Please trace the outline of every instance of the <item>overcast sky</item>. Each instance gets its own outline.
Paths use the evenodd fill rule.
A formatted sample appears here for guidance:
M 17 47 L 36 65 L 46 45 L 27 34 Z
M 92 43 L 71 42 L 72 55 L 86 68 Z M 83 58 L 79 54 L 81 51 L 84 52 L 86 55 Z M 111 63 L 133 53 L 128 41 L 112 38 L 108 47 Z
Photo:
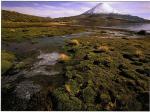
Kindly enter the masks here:
M 34 15 L 39 16 L 56 18 L 57 17 L 64 17 L 77 15 L 81 14 L 86 11 L 88 10 L 100 2 L 57 2 L 39 1 L 30 1 L 26 2 L 22 1 L 23 2 L 17 1 L 3 1 L 2 4 L 2 9 L 8 10 L 15 11 L 26 14 Z M 150 19 L 150 2 L 144 2 L 140 1 L 142 2 L 104 2 L 108 4 L 109 4 L 115 9 L 120 11 L 120 12 L 129 14 L 142 17 L 146 19 Z

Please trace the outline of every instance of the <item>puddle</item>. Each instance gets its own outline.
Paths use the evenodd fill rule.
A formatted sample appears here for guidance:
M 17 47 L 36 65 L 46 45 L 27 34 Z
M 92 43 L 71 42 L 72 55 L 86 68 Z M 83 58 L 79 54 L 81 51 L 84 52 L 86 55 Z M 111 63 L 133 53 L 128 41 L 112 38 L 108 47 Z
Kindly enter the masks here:
M 69 39 L 74 38 L 78 38 L 82 36 L 86 36 L 85 37 L 90 35 L 91 34 L 93 33 L 91 32 L 81 32 L 83 33 L 69 34 L 71 35 L 57 36 L 48 37 L 40 38 L 36 38 L 32 40 L 37 42 L 35 44 L 31 43 L 31 40 L 26 40 L 22 42 L 8 42 L 2 41 L 2 49 L 3 49 L 14 52 L 19 56 L 31 56 L 29 55 L 33 54 L 37 53 L 38 50 L 44 50 L 48 49 L 50 53 L 51 52 L 56 51 L 60 51 L 60 50 L 65 43 L 66 40 Z
M 60 53 L 54 52 L 50 53 L 43 54 L 45 53 L 40 54 L 37 58 L 42 60 L 40 60 L 40 61 L 36 63 L 37 66 L 46 65 L 55 65 L 57 63 L 57 59 L 58 60 L 60 55 L 58 54 Z
M 29 78 L 27 77 L 32 77 L 38 75 L 48 75 L 46 76 L 56 75 L 60 73 L 60 71 L 54 67 L 57 63 L 60 56 L 61 55 L 57 52 L 47 53 L 42 53 L 41 51 L 40 55 L 37 56 L 37 60 L 39 60 L 33 64 L 33 68 L 32 66 L 31 69 L 24 72 L 25 76 L 25 77 Z

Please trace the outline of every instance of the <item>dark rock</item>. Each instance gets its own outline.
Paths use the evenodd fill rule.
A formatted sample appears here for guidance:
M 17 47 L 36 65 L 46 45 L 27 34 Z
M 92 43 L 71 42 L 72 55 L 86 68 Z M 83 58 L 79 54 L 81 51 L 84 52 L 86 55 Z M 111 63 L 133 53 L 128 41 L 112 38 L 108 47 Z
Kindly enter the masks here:
M 132 61 L 137 61 L 140 60 L 133 55 L 128 53 L 124 53 L 126 54 L 123 54 L 123 57 Z
M 22 32 L 26 32 L 30 30 L 25 29 L 23 30 L 22 31 Z
M 89 60 L 89 56 L 87 55 L 85 55 L 83 59 L 85 60 Z
M 140 93 L 137 95 L 137 98 L 142 104 L 143 109 L 142 110 L 146 111 L 147 110 L 148 112 L 149 108 L 149 91 L 144 92 Z
M 126 69 L 122 69 L 120 73 L 119 74 L 127 78 L 129 78 L 133 79 L 133 75 L 132 72 Z
M 141 30 L 137 32 L 137 34 L 142 35 L 146 35 L 146 31 L 145 30 Z
M 142 66 L 144 64 L 141 62 L 136 61 L 130 64 L 133 64 L 138 66 Z
M 95 65 L 99 65 L 100 63 L 100 61 L 96 60 L 92 63 Z
M 128 69 L 128 67 L 124 66 L 126 65 L 121 64 L 118 66 L 119 70 L 126 69 Z
M 71 49 L 67 50 L 67 51 L 71 53 L 75 53 L 75 49 Z
M 109 67 L 110 67 L 111 63 L 108 61 L 104 60 L 102 63 L 104 66 Z
M 144 69 L 136 69 L 137 72 L 141 74 L 143 74 L 149 77 L 150 77 L 150 69 L 146 69 L 148 68 Z

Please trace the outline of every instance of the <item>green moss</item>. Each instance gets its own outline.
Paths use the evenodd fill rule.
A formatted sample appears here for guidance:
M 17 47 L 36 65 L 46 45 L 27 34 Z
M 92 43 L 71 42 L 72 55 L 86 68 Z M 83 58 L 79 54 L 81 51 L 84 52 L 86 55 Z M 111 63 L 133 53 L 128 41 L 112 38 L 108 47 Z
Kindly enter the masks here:
M 22 69 L 27 65 L 23 62 L 18 62 L 20 63 L 16 64 L 15 68 L 18 69 Z
M 87 109 L 85 110 L 90 111 L 96 111 L 97 109 L 95 105 L 93 104 L 87 104 Z
M 111 101 L 111 99 L 108 93 L 102 93 L 101 95 L 100 93 L 100 98 L 101 102 L 103 102 L 107 103 Z
M 69 96 L 66 92 L 65 94 L 65 90 L 64 92 L 63 89 L 59 88 L 61 89 L 58 89 L 53 92 L 54 96 L 56 99 L 57 105 L 57 109 L 62 111 L 63 110 L 67 111 L 76 110 L 81 110 L 82 104 L 82 103 L 78 98 L 71 96 L 70 98 Z
M 78 93 L 80 89 L 79 90 L 80 86 L 76 81 L 77 80 L 70 79 L 72 80 L 70 80 L 65 84 L 68 85 L 70 91 L 69 91 L 71 95 L 74 95 Z M 67 88 L 66 87 L 66 89 L 67 89 Z
M 85 105 L 83 105 L 84 110 L 117 110 L 131 110 L 129 109 L 133 107 L 129 107 L 128 102 L 130 102 L 130 99 L 125 95 L 123 95 L 127 92 L 130 97 L 132 97 L 138 92 L 136 91 L 141 91 L 148 90 L 148 80 L 147 78 L 149 69 L 141 69 L 142 67 L 144 68 L 148 68 L 148 64 L 147 64 L 149 58 L 146 52 L 149 52 L 148 47 L 148 40 L 146 39 L 127 39 L 129 40 L 121 39 L 108 39 L 86 38 L 79 38 L 80 44 L 80 46 L 76 48 L 75 52 L 71 52 L 69 51 L 67 52 L 71 54 L 74 53 L 72 57 L 72 59 L 67 65 L 66 75 L 68 79 L 71 79 L 76 80 L 77 83 L 80 84 L 79 92 L 80 93 L 76 94 L 79 98 L 81 98 Z M 97 53 L 93 51 L 100 45 L 109 45 L 110 50 L 108 51 L 110 52 Z M 142 57 L 137 57 L 135 54 L 136 46 L 133 45 L 137 44 L 142 45 L 143 49 L 141 47 L 142 51 Z M 118 102 L 115 102 L 115 98 L 116 100 L 118 94 L 123 94 L 121 97 Z M 69 49 L 73 49 L 74 47 L 69 46 L 65 46 L 66 51 Z M 134 96 L 133 100 L 135 101 L 135 105 L 138 105 L 138 101 Z M 142 59 L 146 59 L 147 61 L 141 61 Z M 88 107 L 87 104 L 88 104 L 92 105 Z M 99 103 L 100 107 L 97 106 Z M 99 95 L 96 94 L 99 93 Z
M 1 54 L 1 64 L 2 74 L 3 74 L 11 68 L 15 59 L 15 55 L 14 55 L 11 53 L 5 52 L 7 51 L 2 51 Z
M 13 41 L 22 42 L 22 41 L 30 39 L 32 41 L 30 42 L 34 44 L 37 42 L 31 39 L 33 39 L 41 37 L 45 37 L 60 36 L 66 35 L 74 33 L 78 33 L 79 32 L 84 31 L 84 28 L 75 27 L 73 31 L 72 27 L 67 26 L 63 26 L 57 27 L 58 26 L 50 27 L 46 26 L 44 27 L 40 27 L 40 24 L 49 24 L 47 23 L 33 23 L 35 24 L 29 23 L 25 23 L 21 26 L 20 24 L 19 28 L 15 28 L 14 26 L 13 30 L 15 31 L 11 31 L 11 26 L 10 24 L 10 28 L 2 28 L 2 40 L 9 41 Z M 25 24 L 26 26 L 26 24 L 30 26 L 31 26 L 31 27 L 23 27 Z M 32 27 L 33 26 L 36 25 L 36 27 Z M 13 23 L 14 25 L 16 24 L 14 23 Z M 18 24 L 20 23 L 15 23 Z M 44 33 L 43 31 L 44 29 Z
M 96 93 L 93 89 L 93 88 L 88 86 L 89 87 L 85 87 L 87 88 L 83 89 L 82 93 L 84 102 L 87 103 L 94 103 L 95 99 Z
M 12 67 L 13 63 L 11 63 L 11 62 L 6 60 L 2 60 L 1 63 L 2 75 L 4 73 Z
M 2 51 L 1 58 L 2 56 L 2 60 L 4 60 L 11 61 L 15 59 L 15 55 L 14 55 L 11 53 L 5 52 L 7 51 Z

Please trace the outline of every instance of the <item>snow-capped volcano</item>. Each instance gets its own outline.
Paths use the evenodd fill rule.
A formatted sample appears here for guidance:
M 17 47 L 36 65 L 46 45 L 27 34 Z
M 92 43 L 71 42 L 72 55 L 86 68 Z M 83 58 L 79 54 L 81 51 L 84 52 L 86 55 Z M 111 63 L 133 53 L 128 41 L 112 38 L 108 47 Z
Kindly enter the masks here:
M 120 12 L 114 9 L 109 5 L 105 3 L 100 3 L 96 5 L 96 6 L 89 10 L 84 13 L 85 14 L 106 14 L 115 13 L 116 14 Z

